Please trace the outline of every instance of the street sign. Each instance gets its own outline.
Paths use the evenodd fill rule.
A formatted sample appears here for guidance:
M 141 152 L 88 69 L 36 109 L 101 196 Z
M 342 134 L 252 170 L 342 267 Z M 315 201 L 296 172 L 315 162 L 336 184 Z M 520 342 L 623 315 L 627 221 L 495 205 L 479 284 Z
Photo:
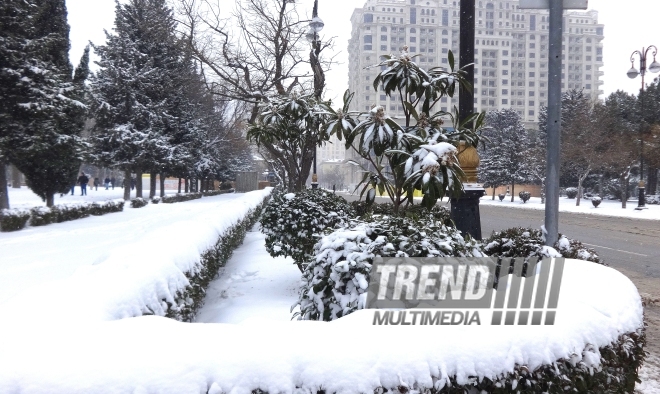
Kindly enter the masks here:
M 550 0 L 519 0 L 519 9 L 550 9 Z M 588 0 L 563 0 L 563 9 L 579 9 L 586 10 L 588 7 Z

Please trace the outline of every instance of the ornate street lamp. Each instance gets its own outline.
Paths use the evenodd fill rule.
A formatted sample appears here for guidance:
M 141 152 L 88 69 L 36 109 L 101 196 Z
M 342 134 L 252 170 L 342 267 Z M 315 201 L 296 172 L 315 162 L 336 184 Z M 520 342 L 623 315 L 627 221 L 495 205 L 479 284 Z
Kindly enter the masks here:
M 321 18 L 318 17 L 318 0 L 314 0 L 312 19 L 309 24 L 309 30 L 306 35 L 306 39 L 311 43 L 312 49 L 310 52 L 310 64 L 312 68 L 314 79 L 314 94 L 316 99 L 320 101 L 325 82 L 325 77 L 320 62 L 319 57 L 322 47 L 320 39 L 318 34 L 321 32 L 324 27 L 324 23 Z M 318 188 L 317 163 L 317 151 L 316 142 L 315 140 L 313 163 L 312 186 L 313 189 Z
M 646 48 L 643 47 L 641 51 L 634 51 L 631 55 L 630 59 L 631 63 L 631 69 L 627 71 L 627 76 L 632 79 L 636 78 L 640 74 L 642 85 L 640 95 L 640 99 L 645 88 L 644 78 L 647 70 L 647 61 L 648 54 L 652 49 L 653 61 L 648 68 L 648 72 L 657 73 L 660 71 L 660 63 L 656 62 L 657 48 L 653 45 Z M 638 203 L 637 210 L 645 209 L 645 183 L 643 179 L 644 160 L 643 153 L 643 144 L 642 131 L 640 126 L 640 179 L 638 187 Z M 634 66 L 635 55 L 638 55 L 640 59 L 639 72 Z

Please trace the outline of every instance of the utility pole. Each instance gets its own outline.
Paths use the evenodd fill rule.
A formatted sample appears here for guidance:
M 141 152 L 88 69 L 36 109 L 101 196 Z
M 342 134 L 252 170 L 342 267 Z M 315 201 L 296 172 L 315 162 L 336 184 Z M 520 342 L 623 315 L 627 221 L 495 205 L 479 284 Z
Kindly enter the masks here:
M 547 134 L 546 195 L 545 215 L 546 245 L 552 246 L 558 241 L 559 201 L 560 141 L 561 129 L 561 96 L 562 40 L 562 21 L 564 9 L 587 9 L 589 0 L 520 0 L 519 7 L 523 9 L 549 9 L 549 59 L 548 82 L 548 111 Z

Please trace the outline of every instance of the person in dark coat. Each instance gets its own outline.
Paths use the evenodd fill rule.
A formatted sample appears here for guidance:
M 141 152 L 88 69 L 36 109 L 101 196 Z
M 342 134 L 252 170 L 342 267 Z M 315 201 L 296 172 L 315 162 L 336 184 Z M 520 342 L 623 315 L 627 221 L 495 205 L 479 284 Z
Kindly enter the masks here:
M 81 172 L 81 176 L 77 180 L 81 187 L 81 196 L 83 195 L 87 195 L 86 190 L 87 185 L 89 181 L 89 178 L 83 173 L 85 172 Z
M 131 186 L 131 190 L 134 190 L 136 185 L 136 180 L 135 178 L 131 178 L 131 182 L 130 180 Z
M 112 190 L 114 190 L 115 182 L 116 184 L 116 180 L 113 176 L 110 180 Z
M 94 186 L 96 191 L 98 190 L 98 187 L 100 183 L 100 181 L 98 177 L 95 177 L 93 183 Z
M 107 176 L 104 181 L 106 191 L 107 190 L 109 190 L 110 180 L 109 176 L 108 178 Z

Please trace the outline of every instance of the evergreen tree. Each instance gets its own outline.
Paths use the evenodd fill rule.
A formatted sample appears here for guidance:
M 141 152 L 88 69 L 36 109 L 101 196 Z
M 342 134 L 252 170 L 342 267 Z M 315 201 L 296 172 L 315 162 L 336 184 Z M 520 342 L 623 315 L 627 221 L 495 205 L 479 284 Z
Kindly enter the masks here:
M 511 185 L 511 199 L 513 203 L 515 196 L 515 183 L 521 184 L 529 181 L 530 175 L 524 163 L 524 152 L 528 146 L 528 135 L 516 111 L 511 109 L 504 109 L 497 111 L 491 111 L 486 114 L 486 127 L 483 132 L 486 147 L 482 150 L 482 157 L 479 169 L 479 178 L 484 184 L 494 187 L 506 184 Z
M 65 0 L 34 0 L 15 2 L 10 5 L 3 5 L 2 18 L 10 23 L 2 27 L 9 30 L 8 39 L 3 42 L 0 50 L 9 55 L 2 67 L 2 96 L 4 104 L 0 116 L 0 150 L 26 177 L 28 186 L 52 207 L 54 194 L 68 189 L 82 159 L 82 142 L 79 136 L 86 107 L 81 101 L 80 86 L 73 83 L 73 69 L 68 59 L 69 41 L 69 30 Z
M 124 4 L 116 4 L 115 34 L 106 33 L 107 45 L 94 47 L 100 58 L 100 69 L 92 79 L 92 89 L 97 122 L 95 126 L 93 141 L 95 154 L 100 165 L 117 167 L 125 171 L 125 179 L 130 179 L 132 171 L 138 173 L 159 171 L 172 162 L 172 141 L 179 126 L 176 114 L 177 97 L 181 92 L 178 80 L 181 71 L 174 32 L 174 22 L 170 9 L 166 7 L 164 0 L 131 0 Z M 130 188 L 125 188 L 124 199 L 130 199 Z

